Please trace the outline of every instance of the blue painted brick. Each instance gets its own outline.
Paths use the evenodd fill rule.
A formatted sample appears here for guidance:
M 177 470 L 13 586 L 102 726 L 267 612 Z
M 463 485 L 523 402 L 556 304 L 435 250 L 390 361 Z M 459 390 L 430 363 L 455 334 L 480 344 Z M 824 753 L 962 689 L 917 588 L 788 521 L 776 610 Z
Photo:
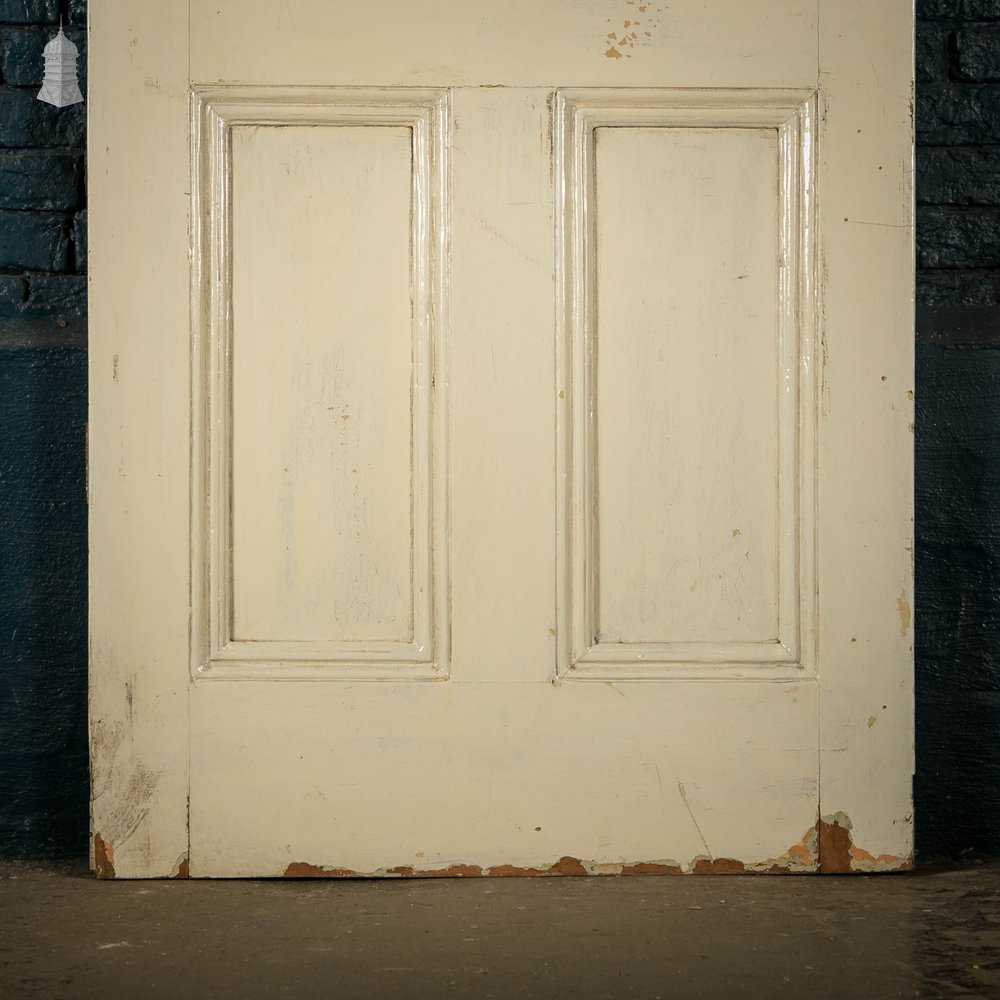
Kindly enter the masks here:
M 972 27 L 956 32 L 955 37 L 957 56 L 958 76 L 963 81 L 984 83 L 1000 81 L 1000 26 L 996 25 Z
M 970 20 L 1000 20 L 1000 0 L 961 0 L 961 14 L 963 18 Z
M 42 51 L 50 36 L 51 30 L 34 27 L 3 27 L 0 31 L 0 70 L 4 83 L 9 86 L 37 86 L 41 84 L 44 66 Z
M 87 222 L 87 211 L 83 210 L 75 215 L 73 226 L 73 241 L 75 252 L 75 270 L 79 273 L 87 273 L 87 239 L 88 235 Z
M 19 312 L 27 296 L 27 281 L 23 277 L 10 275 L 0 275 L 0 316 L 5 316 L 15 312 Z
M 37 100 L 34 92 L 26 90 L 11 90 L 0 88 L 0 148 L 44 146 L 84 147 L 86 139 L 86 113 L 84 104 L 77 104 L 60 110 Z
M 919 29 L 919 21 L 935 20 L 966 21 L 1000 20 L 1000 0 L 916 0 L 916 14 Z
M 80 154 L 19 151 L 15 152 L 0 152 L 0 209 L 69 210 L 77 208 L 80 203 L 80 179 L 82 171 L 82 158 Z
M 958 19 L 961 15 L 961 0 L 916 0 L 916 18 L 921 19 Z
M 953 21 L 1000 20 L 1000 0 L 916 0 L 916 15 L 918 22 L 922 20 L 949 20 Z
M 0 711 L 0 858 L 43 858 L 86 855 L 87 831 L 87 560 L 85 476 L 86 352 L 77 348 L 0 350 L 0 554 L 0 657 L 4 678 Z
M 1000 151 L 990 147 L 951 148 L 947 147 L 930 147 L 922 150 L 917 160 L 917 201 L 922 204 L 1000 206 Z
M 999 850 L 1000 758 L 996 740 L 1000 729 L 1000 662 L 997 655 L 1000 645 L 1000 460 L 1000 351 L 994 349 L 969 350 L 918 344 L 916 371 L 916 576 L 918 583 L 915 612 L 917 661 L 916 704 L 918 761 L 915 791 L 917 815 L 925 817 L 918 830 L 917 847 L 924 858 L 940 850 L 954 855 Z
M 65 216 L 49 213 L 0 211 L 0 268 L 48 272 L 66 272 L 69 262 L 69 227 Z
M 87 278 L 81 275 L 31 275 L 28 280 L 29 296 L 23 307 L 25 313 L 33 314 L 56 315 L 64 320 L 85 318 L 87 311 Z
M 923 208 L 917 211 L 917 266 L 923 268 L 1000 268 L 1000 210 L 963 211 L 951 209 Z
M 1000 306 L 1000 279 L 996 271 L 975 269 L 956 269 L 952 270 L 921 270 L 918 275 L 917 286 L 917 303 L 922 306 Z
M 928 23 L 920 26 L 915 38 L 915 66 L 916 78 L 919 83 L 947 80 L 949 71 L 949 57 L 948 42 L 950 31 L 948 27 L 938 24 Z
M 27 276 L 0 275 L 0 321 L 6 321 L 6 330 L 16 329 L 57 330 L 84 325 L 87 317 L 87 278 L 83 275 L 32 274 Z
M 918 143 L 922 145 L 956 145 L 1000 143 L 1000 86 L 993 84 L 974 86 L 960 86 L 941 84 L 928 84 L 917 89 L 916 126 Z
M 37 23 L 58 23 L 60 11 L 59 0 L 0 0 L 0 23 L 32 24 Z

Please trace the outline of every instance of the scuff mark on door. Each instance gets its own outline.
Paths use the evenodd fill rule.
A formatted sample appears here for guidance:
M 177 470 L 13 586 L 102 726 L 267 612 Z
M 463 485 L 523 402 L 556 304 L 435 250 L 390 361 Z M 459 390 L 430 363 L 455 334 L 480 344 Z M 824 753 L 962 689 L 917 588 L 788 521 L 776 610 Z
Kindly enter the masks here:
M 900 634 L 905 637 L 908 634 L 911 622 L 911 610 L 904 590 L 897 599 L 897 606 L 900 623 Z

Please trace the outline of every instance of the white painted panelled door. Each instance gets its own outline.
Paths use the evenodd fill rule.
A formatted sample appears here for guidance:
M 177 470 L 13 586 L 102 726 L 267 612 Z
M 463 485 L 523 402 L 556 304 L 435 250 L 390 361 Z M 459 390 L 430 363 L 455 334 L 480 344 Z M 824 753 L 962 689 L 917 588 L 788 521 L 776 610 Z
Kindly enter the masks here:
M 905 0 L 425 0 L 377 4 L 253 0 L 91 1 L 91 438 L 90 442 L 93 819 L 94 867 L 103 877 L 580 874 L 887 870 L 908 868 L 912 857 L 911 521 L 912 447 L 911 4 Z

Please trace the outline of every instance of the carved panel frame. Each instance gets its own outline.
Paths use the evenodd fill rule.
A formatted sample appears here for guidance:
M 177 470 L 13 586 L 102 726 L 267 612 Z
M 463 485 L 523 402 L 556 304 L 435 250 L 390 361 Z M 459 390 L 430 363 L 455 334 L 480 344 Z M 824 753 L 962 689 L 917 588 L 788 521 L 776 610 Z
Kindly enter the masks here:
M 191 662 L 194 679 L 366 680 L 443 679 L 449 676 L 448 454 L 446 400 L 447 330 L 446 302 L 448 97 L 446 91 L 405 89 L 295 88 L 226 86 L 192 90 L 192 435 Z M 324 641 L 238 640 L 233 638 L 232 519 L 232 187 L 232 131 L 247 125 L 280 127 L 290 125 L 324 126 L 407 127 L 412 131 L 411 263 L 413 338 L 411 397 L 412 446 L 411 463 L 413 516 L 412 551 L 413 641 Z
M 562 394 L 557 411 L 557 677 L 564 679 L 620 680 L 665 679 L 795 679 L 815 672 L 816 572 L 816 496 L 817 400 L 816 377 L 816 95 L 803 91 L 618 90 L 558 90 L 555 103 L 557 205 L 557 387 Z M 600 643 L 597 610 L 598 573 L 596 466 L 595 129 L 603 126 L 774 130 L 779 158 L 779 243 L 777 339 L 782 377 L 775 380 L 791 389 L 779 394 L 778 462 L 779 552 L 778 636 L 766 641 L 642 642 Z

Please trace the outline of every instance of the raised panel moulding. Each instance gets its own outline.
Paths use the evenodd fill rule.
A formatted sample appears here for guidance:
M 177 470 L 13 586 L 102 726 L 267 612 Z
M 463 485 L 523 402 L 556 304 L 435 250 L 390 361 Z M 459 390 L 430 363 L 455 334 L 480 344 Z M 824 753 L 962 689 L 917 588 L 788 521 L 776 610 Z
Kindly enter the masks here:
M 448 101 L 444 90 L 233 87 L 196 88 L 192 94 L 193 205 L 192 344 L 192 675 L 198 680 L 443 679 L 449 674 L 445 267 Z M 296 225 L 312 237 L 330 231 L 330 259 L 298 267 Z M 384 296 L 355 295 L 339 306 L 328 297 L 384 277 Z M 345 201 L 339 228 L 320 221 L 336 196 Z M 352 193 L 331 190 L 338 175 Z M 272 270 L 285 279 L 266 287 Z
M 606 680 L 690 678 L 791 679 L 814 673 L 816 604 L 816 313 L 815 94 L 801 91 L 565 90 L 556 94 L 557 260 L 557 524 L 558 678 Z

